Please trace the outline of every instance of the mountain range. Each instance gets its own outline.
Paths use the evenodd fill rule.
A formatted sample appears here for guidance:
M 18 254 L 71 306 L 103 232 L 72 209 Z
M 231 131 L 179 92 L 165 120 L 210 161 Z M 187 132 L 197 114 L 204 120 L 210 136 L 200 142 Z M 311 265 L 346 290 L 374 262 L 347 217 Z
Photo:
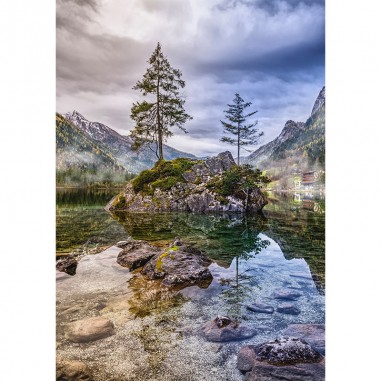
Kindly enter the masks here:
M 143 170 L 152 168 L 157 160 L 154 143 L 137 151 L 132 151 L 132 138 L 120 134 L 111 128 L 101 123 L 89 121 L 77 111 L 73 111 L 64 115 L 56 114 L 56 149 L 57 183 L 86 184 L 100 181 L 123 182 Z M 314 170 L 324 170 L 325 160 L 325 87 L 323 87 L 314 103 L 310 117 L 304 122 L 287 121 L 279 136 L 272 141 L 262 146 L 245 158 L 242 162 L 265 171 L 275 181 L 288 176 L 289 181 L 292 173 Z M 179 151 L 167 145 L 163 145 L 164 159 L 171 160 L 179 157 L 196 158 L 191 154 Z
M 287 121 L 279 136 L 275 139 L 259 148 L 244 159 L 244 162 L 267 172 L 273 178 L 281 177 L 282 175 L 311 170 L 324 170 L 325 162 L 325 87 L 323 87 L 314 103 L 310 117 L 304 122 L 296 122 L 292 120 Z
M 94 177 L 88 181 L 99 179 L 108 179 L 115 182 L 116 176 L 120 182 L 129 177 L 129 174 L 138 173 L 153 166 L 157 160 L 153 144 L 136 151 L 132 150 L 132 139 L 128 136 L 124 136 L 102 123 L 89 121 L 77 111 L 63 115 L 56 113 L 56 162 L 58 182 L 64 182 L 76 183 L 80 182 L 80 177 Z M 195 158 L 194 155 L 177 150 L 167 145 L 163 145 L 164 159 L 170 160 L 180 157 Z M 72 182 L 74 173 L 76 179 Z

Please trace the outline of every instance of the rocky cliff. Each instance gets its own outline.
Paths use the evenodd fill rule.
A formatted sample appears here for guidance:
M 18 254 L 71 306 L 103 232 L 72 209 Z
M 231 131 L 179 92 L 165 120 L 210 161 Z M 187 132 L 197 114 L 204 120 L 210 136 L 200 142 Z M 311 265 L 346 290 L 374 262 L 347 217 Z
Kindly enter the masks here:
M 311 115 L 312 116 L 322 108 L 325 104 L 325 85 L 320 92 L 315 102 L 312 110 Z
M 257 186 L 253 185 L 249 187 L 239 186 L 245 179 L 240 177 L 240 168 L 236 164 L 230 152 L 223 152 L 216 156 L 203 160 L 177 159 L 171 162 L 160 162 L 152 169 L 141 173 L 139 177 L 129 182 L 123 192 L 113 198 L 105 208 L 110 211 L 121 210 L 133 212 L 158 212 L 187 211 L 199 213 L 218 212 L 232 212 L 239 213 L 259 211 L 267 204 L 267 200 Z
M 279 172 L 283 172 L 292 167 L 293 171 L 297 169 L 302 170 L 310 170 L 315 166 L 324 167 L 325 159 L 325 87 L 323 87 L 320 92 L 314 103 L 311 114 L 305 123 L 301 122 L 287 121 L 279 136 L 272 141 L 262 146 L 244 159 L 244 162 L 262 170 L 269 170 L 277 167 Z

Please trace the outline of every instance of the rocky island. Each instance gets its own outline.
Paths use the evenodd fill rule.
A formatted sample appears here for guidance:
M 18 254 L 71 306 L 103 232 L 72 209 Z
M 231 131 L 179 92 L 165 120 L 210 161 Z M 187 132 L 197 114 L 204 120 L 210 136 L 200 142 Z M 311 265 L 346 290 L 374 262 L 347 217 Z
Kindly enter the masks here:
M 197 213 L 226 212 L 240 213 L 251 212 L 259 212 L 268 202 L 259 187 L 267 181 L 260 171 L 243 166 L 237 166 L 230 152 L 227 151 L 205 160 L 200 160 L 180 158 L 170 161 L 158 161 L 152 169 L 141 172 L 139 176 L 130 181 L 122 192 L 113 198 L 106 206 L 106 210 L 113 211 L 144 212 L 193 212 Z

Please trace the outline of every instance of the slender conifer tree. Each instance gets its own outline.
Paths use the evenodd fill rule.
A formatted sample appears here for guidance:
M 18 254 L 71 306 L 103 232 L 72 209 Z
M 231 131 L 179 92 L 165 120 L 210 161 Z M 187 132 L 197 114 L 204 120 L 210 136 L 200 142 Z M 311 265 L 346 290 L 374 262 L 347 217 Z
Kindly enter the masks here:
M 253 103 L 249 102 L 245 102 L 237 92 L 232 104 L 228 104 L 228 109 L 224 111 L 227 122 L 221 121 L 224 128 L 224 132 L 232 135 L 235 137 L 224 136 L 220 139 L 222 142 L 226 142 L 237 146 L 238 165 L 240 165 L 240 151 L 241 147 L 249 145 L 255 145 L 263 134 L 263 132 L 259 132 L 259 130 L 255 128 L 258 122 L 256 121 L 252 124 L 244 124 L 247 119 L 257 113 L 259 111 L 254 111 L 247 114 L 244 113 L 246 108 L 250 107 Z
M 158 43 L 156 48 L 148 61 L 149 66 L 142 79 L 137 82 L 133 89 L 141 92 L 143 96 L 149 97 L 151 99 L 133 103 L 131 110 L 131 117 L 136 123 L 134 130 L 130 133 L 134 142 L 133 149 L 138 149 L 144 145 L 147 145 L 151 148 L 154 142 L 156 148 L 155 152 L 158 160 L 163 160 L 163 143 L 169 137 L 173 135 L 171 128 L 176 127 L 187 133 L 184 125 L 186 121 L 193 118 L 184 111 L 185 99 L 180 95 L 179 90 L 185 86 L 185 81 L 181 79 L 182 75 L 180 70 L 172 68 L 167 59 L 162 52 L 160 43 Z

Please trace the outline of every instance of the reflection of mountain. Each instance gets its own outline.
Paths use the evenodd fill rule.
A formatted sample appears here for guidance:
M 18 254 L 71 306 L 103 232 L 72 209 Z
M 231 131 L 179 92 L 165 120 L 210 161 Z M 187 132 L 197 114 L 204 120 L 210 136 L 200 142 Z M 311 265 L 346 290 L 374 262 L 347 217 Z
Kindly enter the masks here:
M 257 236 L 265 227 L 265 220 L 259 216 L 253 217 L 243 217 L 227 215 L 203 215 L 184 213 L 150 214 L 129 214 L 121 212 L 116 212 L 112 214 L 117 221 L 123 225 L 128 233 L 135 239 L 140 239 L 152 241 L 168 241 L 173 240 L 177 235 L 185 241 L 193 244 L 203 250 L 213 259 L 224 262 L 228 266 L 236 256 L 243 257 L 249 254 L 259 252 L 268 243 Z
M 324 200 L 312 200 L 308 198 L 297 201 L 289 201 L 292 196 L 283 194 L 271 197 L 271 202 L 263 211 L 267 219 L 267 229 L 264 233 L 278 243 L 287 259 L 298 258 L 304 258 L 308 264 L 316 284 L 320 290 L 324 289 L 325 279 L 325 241 Z

